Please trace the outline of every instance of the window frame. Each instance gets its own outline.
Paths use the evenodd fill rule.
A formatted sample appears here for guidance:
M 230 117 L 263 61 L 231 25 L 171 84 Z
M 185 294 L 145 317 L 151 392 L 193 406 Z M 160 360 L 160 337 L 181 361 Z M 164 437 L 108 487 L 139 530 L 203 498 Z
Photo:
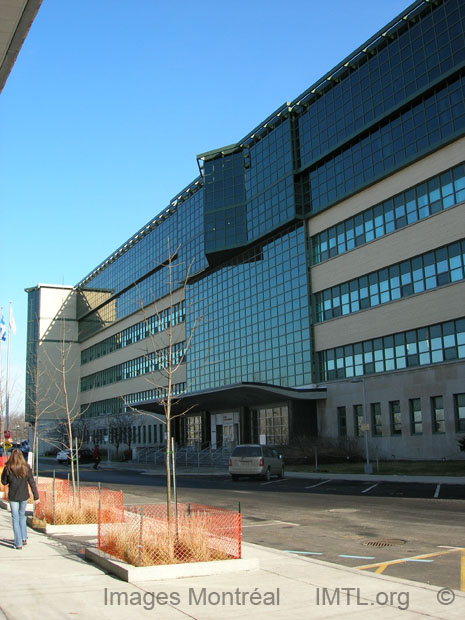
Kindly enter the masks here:
M 414 435 L 419 436 L 424 434 L 424 430 L 423 425 L 424 424 L 423 413 L 421 402 L 421 398 L 410 398 L 409 401 L 410 427 L 412 436 Z M 415 419 L 415 414 L 419 413 L 421 417 L 419 421 Z M 421 431 L 416 430 L 417 425 L 421 425 Z M 419 409 L 414 408 L 417 401 L 419 404 Z

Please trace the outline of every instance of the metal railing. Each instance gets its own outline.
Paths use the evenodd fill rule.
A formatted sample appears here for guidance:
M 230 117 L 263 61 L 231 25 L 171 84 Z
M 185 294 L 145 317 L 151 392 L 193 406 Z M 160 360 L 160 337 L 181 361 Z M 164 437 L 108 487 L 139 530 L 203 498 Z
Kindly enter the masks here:
M 215 448 L 209 447 L 199 450 L 194 446 L 181 446 L 176 451 L 175 456 L 177 465 L 187 467 L 226 467 L 232 450 L 228 448 Z M 137 463 L 152 463 L 156 465 L 161 465 L 165 463 L 166 457 L 166 452 L 165 448 L 146 447 L 148 448 L 141 448 L 138 452 Z

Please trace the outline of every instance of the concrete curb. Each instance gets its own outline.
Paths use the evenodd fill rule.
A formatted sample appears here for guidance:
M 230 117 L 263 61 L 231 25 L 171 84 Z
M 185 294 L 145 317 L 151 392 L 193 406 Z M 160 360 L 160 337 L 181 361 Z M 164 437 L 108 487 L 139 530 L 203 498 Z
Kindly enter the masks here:
M 379 580 L 381 582 L 390 582 L 400 584 L 434 592 L 442 591 L 443 587 L 425 582 L 416 581 L 402 577 L 376 573 L 371 571 L 364 571 L 357 568 L 331 562 L 314 557 L 303 556 L 295 554 L 299 561 L 309 564 L 337 570 L 345 574 L 350 574 L 356 577 L 365 576 Z M 271 555 L 280 556 L 284 558 L 288 558 L 294 554 L 280 549 L 276 549 L 253 543 L 246 543 L 246 546 L 252 550 L 256 549 L 258 553 L 265 551 Z M 454 591 L 457 596 L 465 601 L 465 592 L 455 589 Z
M 130 583 L 145 581 L 157 581 L 190 577 L 217 575 L 242 571 L 251 571 L 259 568 L 259 559 L 238 559 L 164 565 L 141 567 L 135 567 L 119 560 L 95 548 L 85 548 L 85 559 L 92 562 L 123 580 Z
M 63 524 L 55 525 L 47 523 L 45 528 L 34 528 L 32 525 L 32 517 L 27 517 L 27 525 L 36 531 L 43 533 L 49 536 L 54 536 L 54 535 L 75 537 L 76 536 L 83 536 L 97 538 L 98 534 L 98 524 Z
M 5 499 L 0 499 L 0 509 L 3 509 L 9 511 L 11 510 L 10 507 L 9 501 Z M 28 515 L 32 515 L 34 505 L 29 503 L 26 508 L 26 514 Z
M 397 482 L 443 484 L 465 484 L 465 476 L 451 476 L 389 475 L 385 475 L 377 473 L 367 474 L 334 473 L 316 472 L 307 472 L 293 471 L 285 468 L 285 478 L 323 479 L 353 481 L 374 482 Z M 136 472 L 143 475 L 155 475 L 153 476 L 165 475 L 163 465 L 151 466 L 146 463 L 106 463 L 102 462 L 100 466 L 100 471 L 106 471 L 123 469 Z M 177 475 L 188 477 L 218 476 L 229 477 L 229 473 L 227 467 L 221 468 L 212 468 L 206 467 L 199 470 L 191 468 L 186 469 L 181 466 L 177 466 Z M 44 463 L 50 464 L 55 461 L 47 456 L 43 459 Z M 464 461 L 464 471 L 465 469 L 465 459 Z

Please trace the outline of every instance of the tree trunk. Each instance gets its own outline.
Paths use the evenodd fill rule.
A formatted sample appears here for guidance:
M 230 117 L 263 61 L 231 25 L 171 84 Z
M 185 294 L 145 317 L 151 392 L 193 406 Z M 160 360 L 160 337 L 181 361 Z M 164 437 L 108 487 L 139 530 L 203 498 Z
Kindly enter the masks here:
M 166 425 L 166 458 L 165 462 L 166 474 L 166 488 L 167 510 L 167 517 L 168 523 L 170 522 L 171 510 L 171 475 L 170 462 L 170 458 L 171 430 L 171 426 L 170 422 L 167 416 Z

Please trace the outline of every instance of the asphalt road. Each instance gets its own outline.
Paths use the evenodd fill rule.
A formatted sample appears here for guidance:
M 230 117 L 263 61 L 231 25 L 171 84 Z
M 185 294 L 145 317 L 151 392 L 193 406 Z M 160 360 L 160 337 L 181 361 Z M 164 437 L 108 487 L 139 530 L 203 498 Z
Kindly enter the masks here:
M 409 483 L 360 482 L 318 479 L 286 479 L 267 482 L 245 479 L 234 483 L 227 474 L 223 476 L 177 476 L 178 502 L 208 504 L 241 511 L 243 518 L 243 540 L 366 570 L 456 589 L 465 589 L 465 561 L 460 550 L 465 544 L 465 491 L 464 486 Z M 165 476 L 140 473 L 131 470 L 97 470 L 82 467 L 81 478 L 84 484 L 94 484 L 98 481 L 110 488 L 123 489 L 126 503 L 159 503 L 165 501 Z M 66 477 L 68 469 L 64 466 L 57 469 L 57 476 Z M 52 466 L 46 465 L 43 474 L 50 475 Z

